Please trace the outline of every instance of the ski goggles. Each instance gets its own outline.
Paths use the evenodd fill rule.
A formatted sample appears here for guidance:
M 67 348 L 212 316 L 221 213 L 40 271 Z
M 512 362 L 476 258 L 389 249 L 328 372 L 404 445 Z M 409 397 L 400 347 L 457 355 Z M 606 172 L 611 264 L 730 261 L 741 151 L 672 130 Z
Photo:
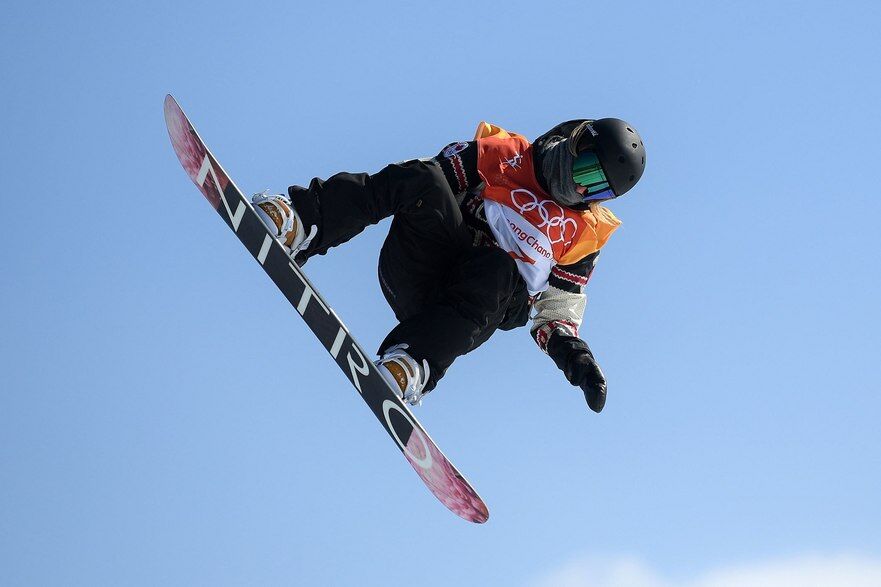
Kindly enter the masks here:
M 573 179 L 576 184 L 585 188 L 582 198 L 582 202 L 598 201 L 611 199 L 616 197 L 608 181 L 595 152 L 591 150 L 585 150 L 578 154 L 573 163 Z

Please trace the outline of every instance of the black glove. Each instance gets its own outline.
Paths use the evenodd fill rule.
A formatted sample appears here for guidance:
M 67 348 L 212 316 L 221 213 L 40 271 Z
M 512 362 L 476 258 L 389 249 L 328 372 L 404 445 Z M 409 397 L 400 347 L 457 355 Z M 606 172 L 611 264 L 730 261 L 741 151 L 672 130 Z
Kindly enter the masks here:
M 605 377 L 586 343 L 582 340 L 575 337 L 563 335 L 555 331 L 551 336 L 546 347 L 549 355 L 563 372 L 570 383 L 580 387 L 591 410 L 600 414 L 605 404 L 607 388 Z

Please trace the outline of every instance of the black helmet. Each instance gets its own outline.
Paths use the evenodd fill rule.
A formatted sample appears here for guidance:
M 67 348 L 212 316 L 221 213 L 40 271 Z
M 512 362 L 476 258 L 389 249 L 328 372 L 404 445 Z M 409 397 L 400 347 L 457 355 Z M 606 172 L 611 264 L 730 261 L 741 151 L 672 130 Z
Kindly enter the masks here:
M 622 195 L 631 189 L 639 180 L 645 168 L 645 150 L 641 136 L 626 122 L 616 118 L 604 118 L 597 120 L 585 120 L 572 129 L 569 136 L 568 147 L 573 156 L 585 150 L 592 150 L 596 153 L 603 170 L 616 197 Z
M 533 144 L 539 157 L 543 156 L 549 142 L 555 139 L 567 139 L 567 146 L 573 156 L 584 150 L 591 149 L 596 152 L 604 172 L 616 197 L 622 195 L 631 189 L 641 177 L 645 167 L 645 151 L 640 135 L 623 120 L 612 118 L 605 118 L 600 120 L 578 119 L 560 123 L 536 139 Z

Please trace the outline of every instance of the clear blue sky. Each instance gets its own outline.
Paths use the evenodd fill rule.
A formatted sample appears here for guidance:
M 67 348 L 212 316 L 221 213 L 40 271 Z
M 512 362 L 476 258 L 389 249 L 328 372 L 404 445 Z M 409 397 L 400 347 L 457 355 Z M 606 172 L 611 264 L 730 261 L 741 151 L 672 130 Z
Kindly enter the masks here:
M 583 2 L 307 3 L 219 2 L 10 2 L 0 18 L 0 166 L 4 187 L 0 267 L 0 585 L 539 585 L 568 572 L 573 586 L 610 561 L 627 560 L 664 584 L 697 584 L 719 569 L 842 559 L 875 573 L 881 562 L 881 370 L 879 133 L 881 8 L 870 2 L 619 3 L 614 6 Z M 639 186 L 612 207 L 625 223 L 608 245 L 590 285 L 584 332 L 609 378 L 609 401 L 598 417 L 522 330 L 501 334 L 456 364 L 417 415 L 488 502 L 492 516 L 485 527 L 466 524 L 435 502 L 288 304 L 188 181 L 171 148 L 162 116 L 163 96 L 175 95 L 239 186 L 248 191 L 278 190 L 341 170 L 373 172 L 390 162 L 436 154 L 449 141 L 469 138 L 482 119 L 534 137 L 566 118 L 616 116 L 634 123 L 646 141 L 649 166 Z M 376 257 L 388 225 L 384 223 L 308 265 L 307 272 L 366 348 L 373 350 L 394 322 L 376 283 Z

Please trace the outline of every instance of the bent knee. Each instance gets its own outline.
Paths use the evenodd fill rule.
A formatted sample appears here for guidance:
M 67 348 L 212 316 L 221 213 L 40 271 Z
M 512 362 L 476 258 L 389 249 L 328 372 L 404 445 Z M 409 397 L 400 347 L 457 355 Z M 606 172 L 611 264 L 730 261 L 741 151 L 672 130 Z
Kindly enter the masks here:
M 441 209 L 448 208 L 455 199 L 443 172 L 438 164 L 430 160 L 411 160 L 390 165 L 383 169 L 378 175 L 384 175 L 395 187 L 391 189 L 399 192 L 399 196 L 403 201 L 421 208 L 434 209 Z

